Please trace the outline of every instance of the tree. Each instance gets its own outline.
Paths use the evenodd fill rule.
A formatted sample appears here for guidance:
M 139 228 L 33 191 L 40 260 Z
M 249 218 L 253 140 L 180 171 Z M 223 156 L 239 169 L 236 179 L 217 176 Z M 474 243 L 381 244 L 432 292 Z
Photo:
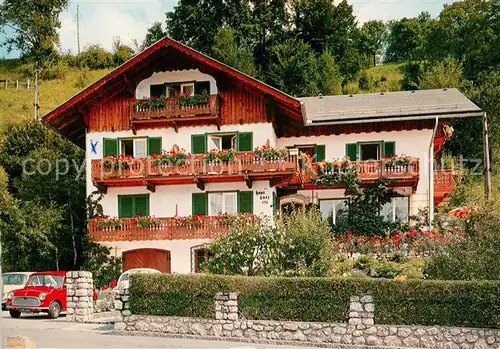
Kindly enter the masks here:
M 147 30 L 145 38 L 141 46 L 141 50 L 143 50 L 152 45 L 156 42 L 163 38 L 166 34 L 166 32 L 164 31 L 160 22 L 154 22 L 152 26 L 149 28 Z
M 402 18 L 401 20 L 391 21 L 388 24 L 387 48 L 385 54 L 385 60 L 389 62 L 396 62 L 416 60 L 420 60 L 424 59 L 427 51 L 427 41 L 433 22 L 428 12 L 423 12 L 416 18 Z
M 130 47 L 126 45 L 122 44 L 121 40 L 119 36 L 117 36 L 113 38 L 113 61 L 116 66 L 118 66 L 122 64 L 131 58 L 134 54 L 134 50 Z
M 57 31 L 61 26 L 59 16 L 62 11 L 67 8 L 68 0 L 4 0 L 0 5 L 0 32 L 4 34 L 5 38 L 3 45 L 6 46 L 9 52 L 14 48 L 20 51 L 22 55 L 33 60 L 34 62 L 39 64 L 50 56 L 56 53 L 56 47 L 59 43 L 59 37 Z
M 338 95 L 342 94 L 342 78 L 340 74 L 339 69 L 335 62 L 334 58 L 329 51 L 330 50 L 326 50 L 317 58 L 317 87 L 319 92 L 323 95 Z
M 429 48 L 426 52 L 431 59 L 442 59 L 448 57 L 452 57 L 464 63 L 464 73 L 467 78 L 472 79 L 480 72 L 494 70 L 500 68 L 500 22 L 499 18 L 500 0 L 465 0 L 446 5 L 440 14 L 437 22 L 433 25 L 429 35 Z
M 47 233 L 54 232 L 53 239 L 48 239 L 54 246 L 57 256 L 53 255 L 51 260 L 43 260 L 48 257 L 39 256 L 41 263 L 53 263 L 51 267 L 72 268 L 79 266 L 82 261 L 82 255 L 88 243 L 85 198 L 84 152 L 67 140 L 35 122 L 16 125 L 9 130 L 0 149 L 0 164 L 5 167 L 6 171 L 10 178 L 9 191 L 19 203 L 20 215 L 18 221 L 21 225 L 36 231 L 32 226 L 36 224 L 37 215 L 47 214 L 45 221 Z M 27 210 L 33 203 L 34 207 L 33 212 L 24 217 L 22 212 Z M 61 217 L 57 220 L 49 221 L 50 217 Z M 35 210 L 38 206 L 47 210 Z M 12 217 L 17 217 L 13 212 Z
M 255 75 L 255 70 L 252 52 L 246 43 L 242 43 L 241 45 L 237 45 L 235 41 L 234 30 L 224 27 L 219 29 L 214 39 L 214 43 L 212 49 L 214 58 L 248 75 L 253 76 Z
M 316 60 L 314 52 L 309 45 L 300 40 L 294 39 L 290 39 L 282 43 L 276 45 L 271 48 L 271 62 L 270 60 L 267 79 L 270 84 L 293 96 L 310 96 L 316 94 L 318 90 L 316 83 Z
M 90 45 L 78 56 L 83 66 L 85 66 L 91 69 L 102 69 L 114 66 L 113 65 L 113 54 L 112 54 L 99 45 Z
M 386 25 L 381 21 L 372 20 L 364 23 L 361 29 L 361 34 L 362 36 L 361 41 L 362 49 L 365 53 L 373 56 L 373 66 L 376 66 L 376 55 L 381 53 L 383 41 L 385 37 L 386 33 Z

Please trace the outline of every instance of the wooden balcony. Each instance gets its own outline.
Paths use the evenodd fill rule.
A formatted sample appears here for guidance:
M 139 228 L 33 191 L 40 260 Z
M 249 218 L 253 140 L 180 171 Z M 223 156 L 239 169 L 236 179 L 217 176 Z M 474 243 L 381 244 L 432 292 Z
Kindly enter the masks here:
M 182 106 L 179 98 L 175 97 L 165 99 L 165 106 L 156 108 L 144 107 L 137 106 L 136 101 L 130 102 L 130 119 L 133 129 L 143 127 L 147 128 L 157 126 L 172 126 L 177 130 L 178 127 L 185 125 L 197 125 L 210 124 L 214 123 L 219 124 L 219 103 L 218 94 L 209 95 L 207 103 L 192 105 L 188 105 Z
M 359 178 L 361 182 L 361 186 L 366 186 L 375 183 L 376 180 L 383 177 L 392 180 L 394 186 L 409 186 L 416 190 L 420 175 L 419 174 L 419 162 L 414 163 L 406 166 L 385 166 L 381 160 L 377 161 L 363 161 L 351 162 L 351 164 L 357 168 Z M 323 163 L 312 163 L 310 166 L 313 170 L 302 170 L 299 178 L 295 179 L 293 184 L 300 184 L 306 189 L 319 189 L 324 188 L 312 183 L 314 178 L 319 178 L 323 172 L 323 174 L 329 174 L 321 170 Z M 332 189 L 332 187 L 328 187 L 328 189 Z
M 444 199 L 454 191 L 455 187 L 455 181 L 454 176 L 455 174 L 453 170 L 435 170 L 434 173 L 434 203 L 437 207 Z
M 276 185 L 295 176 L 297 172 L 297 157 L 293 156 L 272 160 L 265 160 L 258 157 L 252 152 L 240 152 L 235 154 L 234 160 L 225 162 L 207 162 L 203 159 L 203 155 L 191 155 L 185 163 L 179 165 L 165 164 L 158 165 L 154 158 L 137 158 L 126 161 L 126 165 L 116 169 L 103 167 L 103 160 L 92 160 L 92 166 L 91 170 L 93 183 L 103 191 L 108 187 L 137 186 L 145 185 L 153 192 L 156 185 L 197 184 L 199 188 L 203 189 L 205 183 L 215 183 L 245 181 L 250 189 L 254 180 L 269 180 L 272 185 Z
M 228 225 L 221 221 L 217 217 L 203 216 L 201 224 L 196 226 L 179 226 L 175 217 L 161 218 L 156 218 L 157 224 L 146 227 L 137 226 L 135 219 L 121 219 L 121 226 L 117 227 L 103 227 L 99 225 L 98 220 L 94 219 L 89 220 L 89 233 L 92 240 L 96 242 L 113 241 L 133 241 L 156 240 L 177 240 L 200 239 L 211 239 L 228 231 Z

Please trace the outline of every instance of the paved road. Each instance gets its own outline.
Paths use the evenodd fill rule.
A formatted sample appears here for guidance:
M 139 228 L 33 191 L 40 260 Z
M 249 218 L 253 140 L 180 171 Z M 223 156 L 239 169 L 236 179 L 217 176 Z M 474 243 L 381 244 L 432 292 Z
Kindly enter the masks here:
M 24 316 L 19 319 L 11 319 L 7 312 L 2 312 L 2 337 L 5 349 L 6 336 L 24 336 L 34 339 L 37 349 L 44 348 L 66 348 L 70 349 L 85 348 L 156 348 L 179 349 L 291 349 L 295 348 L 308 349 L 304 347 L 261 345 L 246 343 L 238 343 L 180 339 L 110 335 L 105 333 L 112 328 L 108 325 L 84 324 L 75 324 L 67 323 L 64 317 L 55 320 L 51 320 L 42 315 Z

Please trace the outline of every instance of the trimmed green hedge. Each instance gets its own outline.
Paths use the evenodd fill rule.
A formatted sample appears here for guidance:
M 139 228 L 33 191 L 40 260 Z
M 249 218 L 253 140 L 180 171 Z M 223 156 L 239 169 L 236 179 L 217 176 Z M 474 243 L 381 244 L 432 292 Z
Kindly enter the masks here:
M 135 274 L 132 278 L 130 289 L 131 313 L 138 314 L 215 318 L 213 296 L 218 292 L 239 292 L 239 310 L 241 316 L 248 319 L 333 322 L 346 322 L 348 318 L 349 299 L 351 295 L 366 293 L 373 294 L 375 302 L 375 324 L 463 326 L 492 328 L 500 326 L 500 282 L 434 281 L 414 280 L 402 281 L 378 279 L 302 278 L 274 278 L 204 275 Z

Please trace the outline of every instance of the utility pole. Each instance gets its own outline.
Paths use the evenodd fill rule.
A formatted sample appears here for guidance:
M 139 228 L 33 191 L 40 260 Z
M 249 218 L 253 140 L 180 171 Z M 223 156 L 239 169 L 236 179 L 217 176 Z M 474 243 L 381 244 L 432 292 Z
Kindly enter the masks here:
M 35 121 L 38 121 L 39 103 L 38 104 L 39 98 L 38 78 L 38 68 L 36 64 L 35 71 L 34 90 L 34 115 Z
M 79 4 L 77 4 L 76 20 L 77 22 L 77 49 L 78 57 L 80 54 L 80 32 L 79 27 L 80 29 L 79 22 Z
M 483 112 L 482 120 L 483 132 L 483 145 L 484 177 L 484 185 L 486 201 L 490 201 L 492 198 L 491 169 L 490 161 L 489 146 L 489 140 L 487 120 L 487 116 L 486 112 Z

